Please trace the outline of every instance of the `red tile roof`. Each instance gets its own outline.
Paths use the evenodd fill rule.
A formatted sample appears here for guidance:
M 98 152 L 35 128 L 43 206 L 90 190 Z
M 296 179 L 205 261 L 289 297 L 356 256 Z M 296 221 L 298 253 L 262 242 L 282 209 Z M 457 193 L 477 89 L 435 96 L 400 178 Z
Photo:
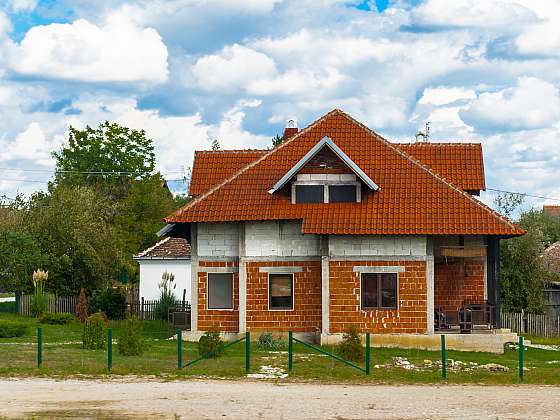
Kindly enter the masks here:
M 189 258 L 191 255 L 191 247 L 187 240 L 183 238 L 175 238 L 167 237 L 157 243 L 151 247 L 141 252 L 134 257 L 137 259 L 163 259 L 168 258 L 172 259 L 177 258 Z
M 333 110 L 276 148 L 261 154 L 258 158 L 207 191 L 166 219 L 168 223 L 210 222 L 256 220 L 303 220 L 302 233 L 329 234 L 457 234 L 522 235 L 524 231 L 504 217 L 493 211 L 478 200 L 441 177 L 433 170 L 413 158 L 396 145 L 387 141 L 371 130 L 339 110 Z M 289 196 L 278 192 L 272 195 L 266 192 L 324 136 L 328 136 L 339 147 L 380 187 L 378 191 L 363 195 L 361 203 L 291 204 Z

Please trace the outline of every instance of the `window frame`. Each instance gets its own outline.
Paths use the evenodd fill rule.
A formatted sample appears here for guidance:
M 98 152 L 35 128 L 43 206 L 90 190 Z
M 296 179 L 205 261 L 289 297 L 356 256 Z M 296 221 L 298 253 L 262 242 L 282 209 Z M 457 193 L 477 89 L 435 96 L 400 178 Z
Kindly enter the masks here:
M 230 272 L 221 273 L 213 272 L 206 272 L 206 310 L 215 311 L 234 311 L 235 305 L 235 287 L 234 281 L 235 283 L 234 274 L 236 273 Z M 209 297 L 210 296 L 209 289 L 209 281 L 210 275 L 226 275 L 231 276 L 232 288 L 232 301 L 231 308 L 209 308 Z
M 267 276 L 267 305 L 268 311 L 295 311 L 295 273 L 273 273 L 269 272 Z M 285 276 L 291 276 L 291 308 L 271 308 L 271 295 L 270 291 L 271 291 L 270 287 L 271 283 L 271 275 L 274 276 L 278 275 Z
M 360 310 L 363 311 L 388 310 L 399 310 L 399 273 L 391 271 L 391 272 L 372 273 L 364 272 L 360 272 Z M 377 286 L 377 294 L 378 306 L 374 307 L 363 307 L 363 294 L 362 292 L 364 275 L 372 276 L 376 276 Z M 382 302 L 382 289 L 381 284 L 383 275 L 395 275 L 395 290 L 396 294 L 395 299 L 395 306 L 387 307 L 379 306 Z
M 330 203 L 329 195 L 330 197 L 329 188 L 331 186 L 354 186 L 356 189 L 356 200 L 351 202 L 337 202 L 334 204 L 341 203 L 360 203 L 362 200 L 362 188 L 361 182 L 357 181 L 350 181 L 346 180 L 340 181 L 325 180 L 305 181 L 301 181 L 293 181 L 291 186 L 292 190 L 291 193 L 291 198 L 292 204 L 325 204 Z M 297 199 L 297 190 L 296 192 L 298 186 L 323 186 L 323 197 L 324 197 L 322 202 L 306 203 L 298 202 Z

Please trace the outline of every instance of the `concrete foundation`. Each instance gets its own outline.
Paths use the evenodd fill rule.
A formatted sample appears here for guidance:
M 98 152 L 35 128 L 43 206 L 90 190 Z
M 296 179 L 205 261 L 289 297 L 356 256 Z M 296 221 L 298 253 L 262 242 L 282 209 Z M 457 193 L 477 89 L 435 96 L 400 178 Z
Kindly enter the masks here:
M 446 348 L 449 350 L 476 352 L 487 352 L 499 354 L 504 354 L 504 347 L 506 343 L 515 343 L 519 340 L 517 334 L 504 329 L 493 331 L 487 334 L 446 334 Z M 439 351 L 441 348 L 441 334 L 375 334 L 371 336 L 371 347 L 381 347 L 415 349 L 434 351 Z M 337 345 L 342 339 L 342 334 L 329 334 L 321 336 L 321 345 Z

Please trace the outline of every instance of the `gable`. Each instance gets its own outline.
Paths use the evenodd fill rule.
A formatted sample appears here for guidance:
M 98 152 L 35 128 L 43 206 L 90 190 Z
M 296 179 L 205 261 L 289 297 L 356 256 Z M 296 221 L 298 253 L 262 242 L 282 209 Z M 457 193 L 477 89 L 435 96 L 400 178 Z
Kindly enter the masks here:
M 166 219 L 167 223 L 178 223 L 265 220 L 303 220 L 302 233 L 338 234 L 470 234 L 510 236 L 524 234 L 521 229 L 468 194 L 446 181 L 442 177 L 372 131 L 339 110 L 334 110 L 277 147 L 262 155 L 231 177 L 215 186 Z M 381 188 L 374 194 L 369 194 L 361 203 L 291 204 L 289 198 L 281 194 L 269 194 L 268 190 L 283 177 L 324 137 L 328 137 L 371 179 Z

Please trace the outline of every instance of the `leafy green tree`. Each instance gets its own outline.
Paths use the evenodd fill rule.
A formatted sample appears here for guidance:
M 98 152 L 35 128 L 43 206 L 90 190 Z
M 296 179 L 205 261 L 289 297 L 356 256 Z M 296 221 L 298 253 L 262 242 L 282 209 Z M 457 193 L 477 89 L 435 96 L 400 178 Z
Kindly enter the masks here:
M 116 123 L 107 121 L 94 128 L 87 126 L 82 131 L 70 126 L 68 140 L 68 144 L 59 151 L 53 153 L 56 163 L 56 175 L 55 184 L 62 185 L 110 186 L 113 193 L 118 195 L 120 189 L 125 188 L 130 180 L 148 177 L 154 171 L 155 165 L 154 145 L 151 139 L 147 138 L 144 130 L 136 130 L 121 126 Z
M 119 245 L 119 236 L 111 223 L 115 212 L 115 204 L 92 188 L 81 187 L 59 186 L 49 194 L 36 194 L 30 200 L 26 215 L 29 232 L 38 244 L 46 258 L 45 267 L 50 273 L 47 290 L 63 295 L 77 295 L 82 287 L 88 292 L 106 287 L 122 270 L 126 263 Z

